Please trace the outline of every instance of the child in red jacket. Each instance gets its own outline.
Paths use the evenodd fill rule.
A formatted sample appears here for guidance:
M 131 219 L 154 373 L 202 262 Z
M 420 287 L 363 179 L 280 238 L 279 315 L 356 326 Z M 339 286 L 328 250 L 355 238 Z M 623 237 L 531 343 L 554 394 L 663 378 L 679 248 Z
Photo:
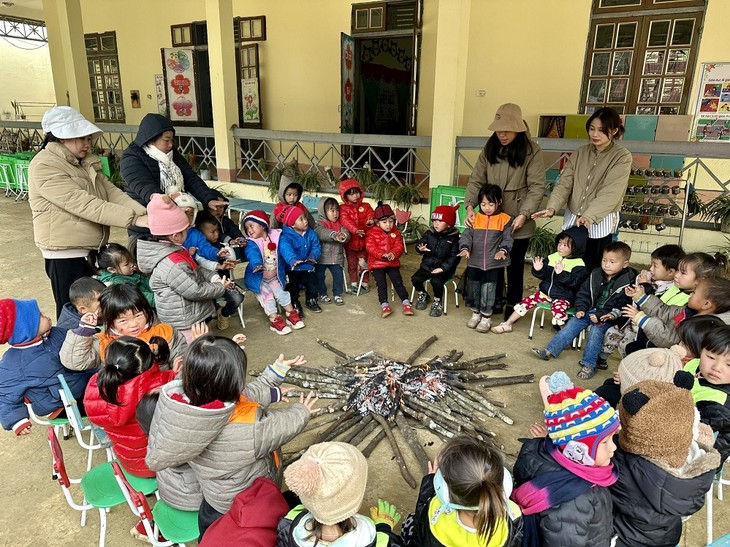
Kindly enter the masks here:
M 402 301 L 403 315 L 414 315 L 407 290 L 404 286 L 400 270 L 400 256 L 405 252 L 401 234 L 395 227 L 395 217 L 392 209 L 389 205 L 379 202 L 374 211 L 376 226 L 368 231 L 365 243 L 368 257 L 368 266 L 376 280 L 378 295 L 381 306 L 383 319 L 393 313 L 388 301 L 386 275 L 389 277 L 396 293 Z
M 357 291 L 357 284 L 359 279 L 358 266 L 363 269 L 367 269 L 365 262 L 367 254 L 365 246 L 365 239 L 367 231 L 375 224 L 373 210 L 370 204 L 363 201 L 364 191 L 358 182 L 350 178 L 341 182 L 339 186 L 339 191 L 342 201 L 340 208 L 340 223 L 351 233 L 351 238 L 345 245 L 348 274 L 353 292 Z M 363 278 L 362 290 L 366 292 L 369 290 L 368 284 L 369 278 L 367 272 Z

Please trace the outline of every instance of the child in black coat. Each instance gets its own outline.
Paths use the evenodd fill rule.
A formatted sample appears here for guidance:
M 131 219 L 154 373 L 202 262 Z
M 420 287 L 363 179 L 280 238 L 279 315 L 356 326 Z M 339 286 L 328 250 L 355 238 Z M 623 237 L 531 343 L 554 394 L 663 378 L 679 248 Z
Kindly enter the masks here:
M 423 236 L 416 245 L 416 251 L 423 256 L 419 269 L 413 274 L 411 281 L 418 294 L 415 305 L 417 310 L 425 310 L 429 300 L 429 296 L 425 289 L 425 280 L 429 281 L 433 288 L 434 297 L 429 316 L 438 317 L 443 314 L 443 306 L 441 301 L 444 293 L 444 284 L 452 277 L 460 261 L 459 253 L 459 230 L 454 227 L 456 220 L 456 207 L 443 205 L 435 208 L 431 215 L 432 226 Z

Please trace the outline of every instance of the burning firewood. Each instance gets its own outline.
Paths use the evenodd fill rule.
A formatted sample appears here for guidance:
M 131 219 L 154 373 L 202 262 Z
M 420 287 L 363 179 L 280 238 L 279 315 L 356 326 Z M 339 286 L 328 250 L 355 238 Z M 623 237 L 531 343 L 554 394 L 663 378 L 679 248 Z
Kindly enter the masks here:
M 468 361 L 460 361 L 464 353 L 453 350 L 446 355 L 435 357 L 421 364 L 413 364 L 438 338 L 433 335 L 417 348 L 405 362 L 389 359 L 370 351 L 358 356 L 351 356 L 323 340 L 316 341 L 337 356 L 337 365 L 323 368 L 294 367 L 287 374 L 287 383 L 317 392 L 320 397 L 334 399 L 323 412 L 316 411 L 315 416 L 329 415 L 311 420 L 307 430 L 319 429 L 326 424 L 330 425 L 316 436 L 319 443 L 337 439 L 358 446 L 373 436 L 362 451 L 367 457 L 383 438 L 387 437 L 404 480 L 414 489 L 417 485 L 406 465 L 401 450 L 391 429 L 396 426 L 420 465 L 422 474 L 427 471 L 428 458 L 412 429 L 416 425 L 425 427 L 444 440 L 465 433 L 490 443 L 494 435 L 487 427 L 487 420 L 494 418 L 511 425 L 514 421 L 501 410 L 506 404 L 488 400 L 481 388 L 534 382 L 534 374 L 502 377 L 484 376 L 480 373 L 507 369 L 507 365 L 499 362 L 506 354 L 479 357 Z M 285 467 L 303 454 L 302 450 L 285 458 Z M 298 396 L 300 392 L 292 391 L 288 396 Z

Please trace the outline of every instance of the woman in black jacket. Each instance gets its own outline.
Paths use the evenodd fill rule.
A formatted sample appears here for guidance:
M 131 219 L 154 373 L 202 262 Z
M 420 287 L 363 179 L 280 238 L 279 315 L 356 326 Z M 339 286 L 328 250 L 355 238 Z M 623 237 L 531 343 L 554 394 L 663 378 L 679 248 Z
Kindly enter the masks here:
M 190 166 L 184 157 L 174 146 L 175 129 L 169 119 L 159 114 L 149 113 L 142 119 L 136 138 L 123 153 L 120 166 L 126 193 L 141 205 L 147 206 L 153 193 L 173 194 L 179 192 L 186 192 L 191 194 L 207 209 L 213 206 L 228 204 L 226 198 L 216 190 L 209 188 Z M 140 235 L 147 234 L 149 230 L 133 227 L 128 230 L 129 238 L 128 247 L 132 253 L 136 255 L 136 243 Z

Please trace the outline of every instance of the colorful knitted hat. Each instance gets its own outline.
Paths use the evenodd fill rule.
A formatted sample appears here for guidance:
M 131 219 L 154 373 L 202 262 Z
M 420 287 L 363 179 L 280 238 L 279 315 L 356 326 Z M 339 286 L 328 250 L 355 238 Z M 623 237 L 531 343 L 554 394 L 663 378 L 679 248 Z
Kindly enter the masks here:
M 254 210 L 247 213 L 244 217 L 243 222 L 244 227 L 246 222 L 254 222 L 263 227 L 267 232 L 269 229 L 269 218 L 263 210 Z
M 380 200 L 374 210 L 374 219 L 379 220 L 394 216 L 394 213 L 390 205 L 385 204 Z
M 687 353 L 681 346 L 674 346 L 670 349 L 658 348 L 650 348 L 637 351 L 625 357 L 621 362 L 618 369 L 621 382 L 620 389 L 622 394 L 628 393 L 636 384 L 645 380 L 653 380 L 672 383 L 676 372 L 683 369 L 682 359 Z
M 281 220 L 283 224 L 287 226 L 292 227 L 296 222 L 304 213 L 301 208 L 300 208 L 295 205 L 292 205 L 285 207 L 281 215 Z
M 453 227 L 456 222 L 456 213 L 458 206 L 453 207 L 446 205 L 442 205 L 435 208 L 431 214 L 431 220 L 439 220 L 445 222 L 449 227 Z
M 303 504 L 317 521 L 325 525 L 331 525 L 341 522 L 355 514 L 359 509 L 363 499 L 367 482 L 368 467 L 366 459 L 357 448 L 347 443 L 337 442 L 325 442 L 310 446 L 300 459 L 287 467 L 284 472 L 284 478 L 289 489 L 299 496 Z
M 599 443 L 606 437 L 615 433 L 619 426 L 618 414 L 604 399 L 587 389 L 575 387 L 565 372 L 559 371 L 540 379 L 540 386 L 545 405 L 544 417 L 549 436 L 566 457 L 583 465 L 592 466 L 595 462 L 596 453 Z
M 681 467 L 686 462 L 693 437 L 695 408 L 691 391 L 694 380 L 690 373 L 679 371 L 674 376 L 674 383 L 654 380 L 646 380 L 634 385 L 633 389 L 624 394 L 618 406 L 622 428 L 619 434 L 619 443 L 622 449 L 631 453 L 664 463 L 672 468 Z
M 161 236 L 167 236 L 181 232 L 190 226 L 189 220 L 183 209 L 177 206 L 170 196 L 161 194 L 153 194 L 150 201 L 147 206 L 149 230 L 151 234 Z
M 17 344 L 21 344 L 29 342 L 37 336 L 40 324 L 41 313 L 36 300 L 26 300 L 2 299 L 0 302 L 0 344 L 8 343 L 12 345 Z

